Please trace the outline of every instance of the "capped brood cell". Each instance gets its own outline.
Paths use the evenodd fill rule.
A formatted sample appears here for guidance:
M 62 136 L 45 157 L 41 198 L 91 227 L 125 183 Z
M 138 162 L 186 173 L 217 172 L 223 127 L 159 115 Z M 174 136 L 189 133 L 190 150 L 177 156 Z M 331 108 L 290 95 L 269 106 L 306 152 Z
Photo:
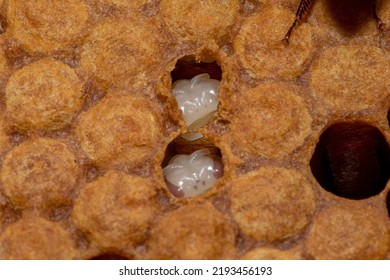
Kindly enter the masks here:
M 52 1 L 49 6 L 46 0 L 25 1 L 23 0 L 10 0 L 8 4 L 8 30 L 11 36 L 22 44 L 23 48 L 30 53 L 36 53 L 56 51 L 75 43 L 81 39 L 85 34 L 85 30 L 89 16 L 88 12 L 88 8 L 85 1 L 75 0 Z
M 158 209 L 155 199 L 156 194 L 152 183 L 150 179 L 129 175 L 122 172 L 110 171 L 93 182 L 88 183 L 84 186 L 75 202 L 72 215 L 72 219 L 77 227 L 102 248 L 119 250 L 125 245 L 131 248 L 136 244 L 143 241 L 150 224 Z
M 231 209 L 233 217 L 237 224 L 242 234 L 247 238 L 262 242 L 282 242 L 289 239 L 293 239 L 303 232 L 310 223 L 316 208 L 316 196 L 309 180 L 297 170 L 267 166 L 247 173 L 228 183 L 231 200 Z
M 194 0 L 179 1 L 171 0 L 162 0 L 160 4 L 160 9 L 159 14 L 167 29 L 176 37 L 181 40 L 198 41 L 212 41 L 220 38 L 226 34 L 237 19 L 239 14 L 240 6 L 240 0 L 227 0 L 223 1 L 215 0 L 206 0 L 202 1 Z
M 304 254 L 308 259 L 327 260 L 334 260 L 341 259 L 346 260 L 369 259 L 384 259 L 388 250 L 388 237 L 389 227 L 388 218 L 382 207 L 360 201 L 346 201 L 325 207 L 319 211 L 313 220 L 304 242 Z
M 342 115 L 369 109 L 374 108 L 379 104 L 383 103 L 390 95 L 390 64 L 383 50 L 375 46 L 363 46 L 354 44 L 346 45 L 327 48 L 320 54 L 317 60 L 313 62 L 310 72 L 310 87 L 315 97 L 324 108 L 328 108 L 334 112 Z
M 121 19 L 109 20 L 96 26 L 86 40 L 82 47 L 80 67 L 83 71 L 95 79 L 101 87 L 106 89 L 116 87 L 133 87 L 137 84 L 142 85 L 147 82 L 154 80 L 154 74 L 162 62 L 162 53 L 159 45 L 164 43 L 164 37 L 162 33 L 158 31 L 155 23 L 144 18 L 132 18 L 130 19 Z
M 294 17 L 293 13 L 287 9 L 265 6 L 260 11 L 252 16 L 246 18 L 240 28 L 238 35 L 234 40 L 234 48 L 243 70 L 253 78 L 261 79 L 274 78 L 288 80 L 296 78 L 304 72 L 312 54 L 313 49 L 312 30 L 309 24 L 305 23 L 299 25 L 294 32 L 295 40 L 291 40 L 289 45 L 282 42 L 280 34 L 284 34 L 288 28 Z
M 175 210 L 164 215 L 152 229 L 150 233 L 150 237 L 147 244 L 150 249 L 148 258 L 153 259 L 224 259 L 232 259 L 235 255 L 235 237 L 234 230 L 227 218 L 210 203 L 206 202 L 198 205 L 185 205 Z
M 6 156 L 3 163 L 1 171 L 0 178 L 5 193 L 15 207 L 20 209 L 33 208 L 50 209 L 52 208 L 71 204 L 78 180 L 80 170 L 77 164 L 76 157 L 64 142 L 56 139 L 46 138 L 37 138 L 26 141 L 12 149 Z
M 111 166 L 121 164 L 125 164 L 131 166 L 140 165 L 144 165 L 146 160 L 151 157 L 155 148 L 160 142 L 164 130 L 163 123 L 161 119 L 161 111 L 149 100 L 142 96 L 116 93 L 106 96 L 95 106 L 80 115 L 75 130 L 76 134 L 79 138 L 81 147 L 96 166 Z
M 20 131 L 43 130 L 54 130 L 61 129 L 70 123 L 81 108 L 84 102 L 82 89 L 83 85 L 75 70 L 62 62 L 51 58 L 45 58 L 26 66 L 14 72 L 7 82 L 5 95 L 6 101 L 6 116 L 15 128 Z
M 263 82 L 253 88 L 240 92 L 236 102 L 227 105 L 230 112 L 229 117 L 230 121 L 229 128 L 230 133 L 223 136 L 226 142 L 230 143 L 234 153 L 241 156 L 250 157 L 256 157 L 277 159 L 285 157 L 304 144 L 306 138 L 310 135 L 313 123 L 313 119 L 308 107 L 309 106 L 300 92 L 300 88 L 289 83 L 279 82 Z
M 59 223 L 55 222 L 51 222 L 39 217 L 30 218 L 24 217 L 7 227 L 0 237 L 0 244 L 1 248 L 0 253 L 0 259 L 17 260 L 47 260 L 51 259 L 55 260 L 68 259 L 77 259 L 78 255 L 78 252 L 74 245 L 72 237 L 66 229 Z

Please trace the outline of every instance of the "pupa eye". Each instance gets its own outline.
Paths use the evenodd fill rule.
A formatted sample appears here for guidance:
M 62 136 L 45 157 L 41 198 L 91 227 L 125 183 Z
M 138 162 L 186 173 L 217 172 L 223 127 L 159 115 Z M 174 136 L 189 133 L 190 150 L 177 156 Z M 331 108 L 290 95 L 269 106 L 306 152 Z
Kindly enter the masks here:
M 192 197 L 203 193 L 210 189 L 214 185 L 217 180 L 223 176 L 223 165 L 222 160 L 219 156 L 211 154 L 210 153 L 209 149 L 205 148 L 196 151 L 189 155 L 178 155 L 172 158 L 167 166 L 163 170 L 165 180 L 168 187 L 172 194 L 177 197 Z

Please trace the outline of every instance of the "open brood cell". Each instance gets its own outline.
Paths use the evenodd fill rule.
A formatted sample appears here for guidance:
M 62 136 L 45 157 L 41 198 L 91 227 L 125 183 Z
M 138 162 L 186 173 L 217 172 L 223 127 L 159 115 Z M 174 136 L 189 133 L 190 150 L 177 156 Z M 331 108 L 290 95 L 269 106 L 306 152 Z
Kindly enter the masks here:
M 174 196 L 179 198 L 196 196 L 206 192 L 216 184 L 218 179 L 222 177 L 224 173 L 223 161 L 221 152 L 201 131 L 216 117 L 219 105 L 219 95 L 222 72 L 221 68 L 208 51 L 204 50 L 197 58 L 192 55 L 187 55 L 177 60 L 174 69 L 170 72 L 172 94 L 180 112 L 181 119 L 183 119 L 185 133 L 181 134 L 169 144 L 166 150 L 164 159 L 162 163 L 164 179 L 169 190 Z

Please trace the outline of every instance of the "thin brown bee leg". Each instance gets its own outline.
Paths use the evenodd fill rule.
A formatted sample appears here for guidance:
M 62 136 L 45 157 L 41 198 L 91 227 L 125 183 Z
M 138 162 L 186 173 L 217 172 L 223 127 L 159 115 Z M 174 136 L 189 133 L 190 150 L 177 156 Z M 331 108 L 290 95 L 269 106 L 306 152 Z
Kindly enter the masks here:
M 288 44 L 289 43 L 289 39 L 293 29 L 298 22 L 299 20 L 300 19 L 296 18 L 289 29 L 284 38 L 282 41 L 284 41 Z
M 384 26 L 385 25 L 378 16 L 376 10 L 376 0 L 373 0 L 373 16 L 374 18 L 377 22 L 378 29 L 382 29 Z
M 301 21 L 303 17 L 309 10 L 314 0 L 301 0 L 301 1 L 298 8 L 296 13 L 296 17 L 294 21 L 286 34 L 283 40 L 284 41 L 287 43 L 289 43 L 289 39 L 293 30 L 297 23 Z

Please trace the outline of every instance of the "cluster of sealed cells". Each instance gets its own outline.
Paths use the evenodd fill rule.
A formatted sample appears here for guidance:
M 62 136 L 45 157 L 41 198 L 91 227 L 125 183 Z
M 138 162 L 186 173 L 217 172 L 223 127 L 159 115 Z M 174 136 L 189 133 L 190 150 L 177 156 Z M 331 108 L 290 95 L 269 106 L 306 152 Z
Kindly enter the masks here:
M 0 177 L 0 258 L 19 259 L 119 258 L 214 259 L 241 257 L 246 258 L 301 258 L 303 250 L 308 258 L 385 258 L 388 253 L 389 231 L 381 222 L 389 220 L 375 203 L 384 199 L 390 216 L 390 193 L 383 194 L 390 176 L 390 150 L 383 126 L 379 129 L 370 122 L 371 113 L 381 107 L 390 77 L 380 47 L 370 45 L 339 44 L 338 39 L 313 56 L 311 34 L 317 32 L 320 41 L 326 41 L 329 30 L 314 31 L 307 23 L 298 27 L 288 46 L 279 43 L 294 15 L 287 8 L 266 2 L 250 1 L 174 1 L 69 0 L 56 2 L 48 7 L 45 0 L 27 1 L 0 1 L 4 32 L 1 36 L 0 73 L 1 98 L 0 131 L 1 172 Z M 317 21 L 326 25 L 329 17 L 320 13 Z M 319 209 L 315 202 L 320 199 L 328 206 Z M 323 188 L 315 191 L 311 177 Z M 298 245 L 300 237 L 304 239 L 303 249 Z M 195 13 L 193 21 L 188 19 L 188 13 Z M 366 228 L 356 233 L 363 223 Z

